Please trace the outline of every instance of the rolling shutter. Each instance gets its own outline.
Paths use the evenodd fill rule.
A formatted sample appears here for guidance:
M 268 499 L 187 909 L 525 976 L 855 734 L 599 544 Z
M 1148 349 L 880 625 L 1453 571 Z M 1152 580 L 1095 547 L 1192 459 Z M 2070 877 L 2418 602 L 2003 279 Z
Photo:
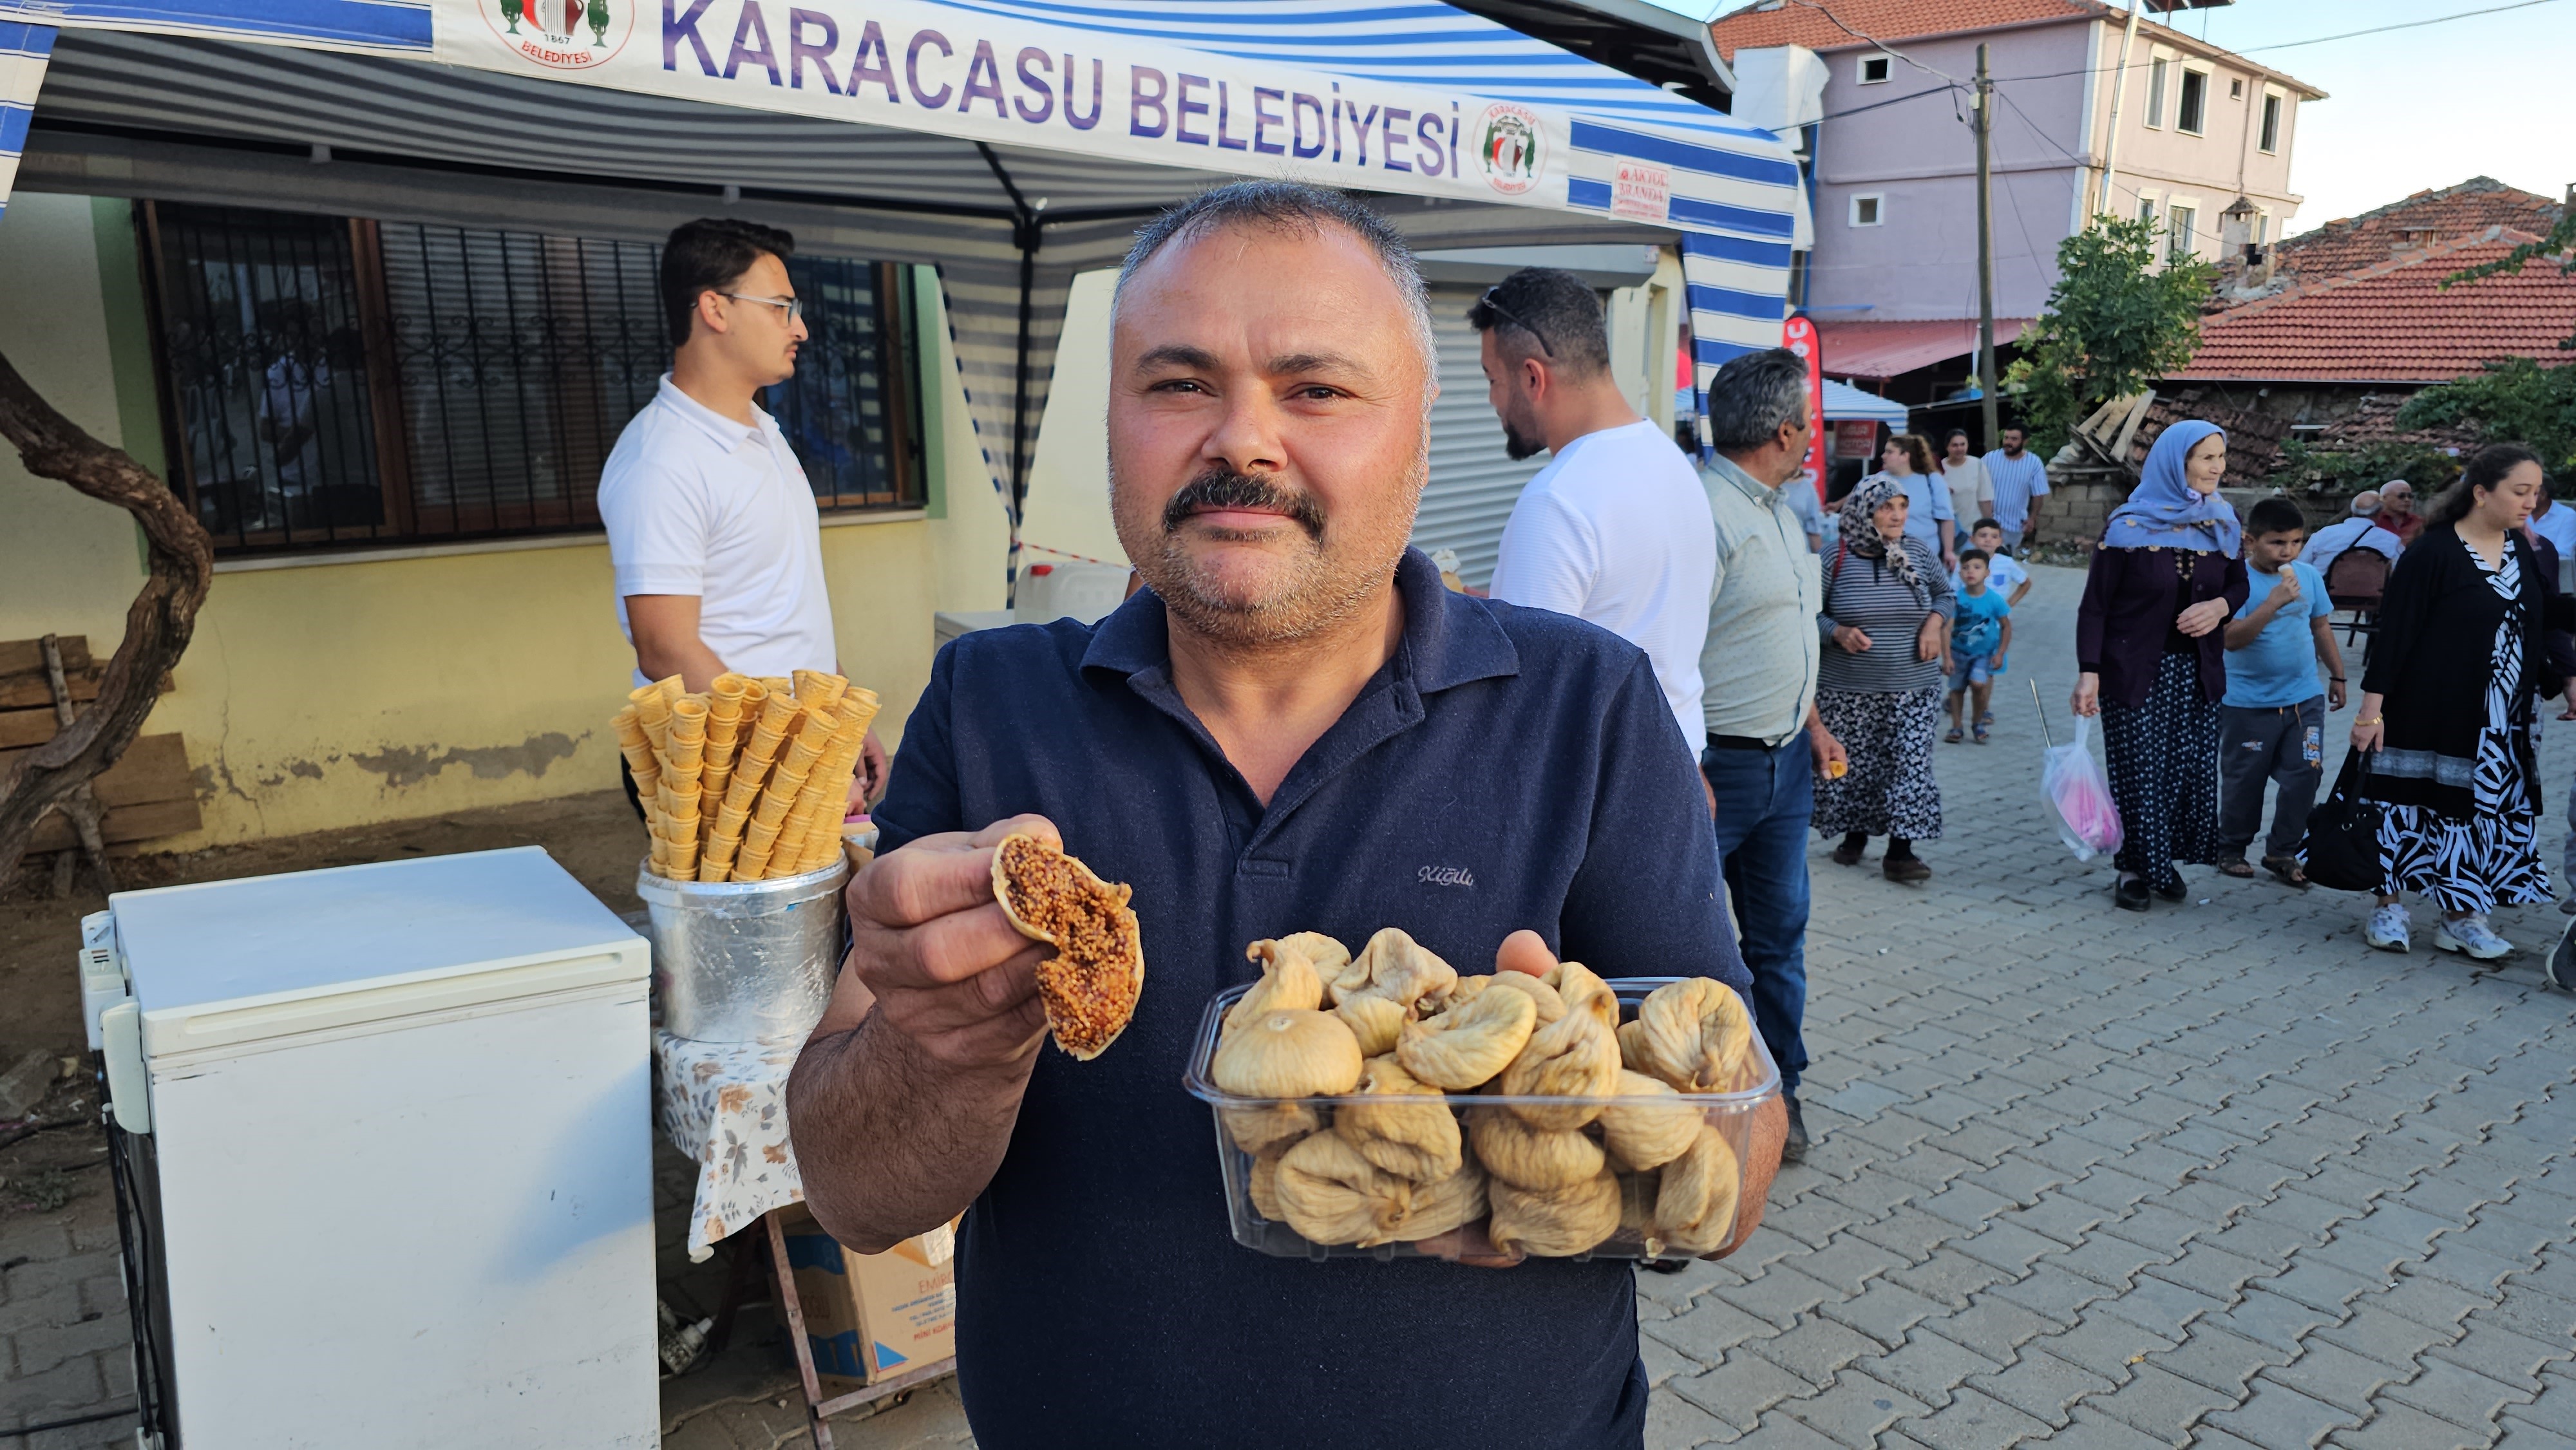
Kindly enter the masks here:
M 1549 460 L 1545 453 L 1517 463 L 1506 456 L 1503 430 L 1487 399 L 1487 385 L 1480 366 L 1480 337 L 1464 318 L 1483 288 L 1434 286 L 1430 294 L 1440 358 L 1440 395 L 1432 408 L 1429 475 L 1411 541 L 1427 552 L 1446 547 L 1457 551 L 1461 578 L 1478 587 L 1489 585 L 1502 532 L 1522 488 Z

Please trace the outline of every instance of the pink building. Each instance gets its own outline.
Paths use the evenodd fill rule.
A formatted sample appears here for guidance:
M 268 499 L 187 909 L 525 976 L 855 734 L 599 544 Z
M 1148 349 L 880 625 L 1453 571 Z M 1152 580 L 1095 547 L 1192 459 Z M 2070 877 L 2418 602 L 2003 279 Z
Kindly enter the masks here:
M 2149 214 L 2169 227 L 2172 246 L 2209 260 L 2278 238 L 2301 200 L 2289 187 L 2298 108 L 2324 92 L 2158 22 L 2154 16 L 2184 0 L 2147 0 L 2131 41 L 2128 10 L 2095 0 L 1834 0 L 1827 6 L 1762 0 L 1711 22 L 1717 45 L 1732 64 L 1741 51 L 1798 45 L 1823 60 L 1822 120 L 1809 128 L 1816 243 L 1796 288 L 1824 334 L 1826 370 L 1916 404 L 1954 393 L 1972 374 L 1976 286 L 1975 139 L 1967 124 L 1978 44 L 1987 43 L 1998 96 L 1992 146 L 1997 340 L 2007 342 L 2040 310 L 2055 279 L 2055 248 L 2097 207 L 2105 165 L 2114 170 L 2108 210 L 2125 218 Z M 2111 117 L 2126 45 L 2127 67 L 2116 132 Z

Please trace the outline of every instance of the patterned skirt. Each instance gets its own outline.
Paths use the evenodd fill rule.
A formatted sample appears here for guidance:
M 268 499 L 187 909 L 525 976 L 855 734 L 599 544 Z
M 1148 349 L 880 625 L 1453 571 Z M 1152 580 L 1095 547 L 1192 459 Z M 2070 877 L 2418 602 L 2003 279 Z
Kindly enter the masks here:
M 2101 714 L 2110 787 L 2125 836 L 2114 862 L 2119 871 L 2144 877 L 2151 888 L 2173 891 L 2183 884 L 2175 863 L 2214 864 L 2219 854 L 2217 739 L 2220 707 L 2206 699 L 2199 685 L 2196 652 L 2165 653 L 2146 701 L 2134 706 L 2104 701 Z
M 1945 692 L 1939 684 L 1917 690 L 1898 692 L 1818 691 L 1815 705 L 1823 724 L 1846 748 L 1849 769 L 1839 780 L 1815 774 L 1813 826 L 1822 834 L 1837 836 L 1852 832 L 1928 841 L 1942 834 L 1941 800 L 1933 768 L 1935 732 Z
M 2378 839 L 2386 895 L 2413 889 L 2447 912 L 2488 913 L 2499 905 L 2540 904 L 2553 899 L 2541 853 L 2539 831 L 2516 737 L 2515 715 L 2522 696 L 2522 616 L 2519 608 L 2508 611 L 2491 645 L 2491 669 L 2486 698 L 2486 723 L 2479 736 L 2472 778 L 2473 817 L 2463 819 L 2423 805 L 2389 804 L 2381 808 Z M 2508 554 L 2497 586 L 2501 592 L 2518 590 L 2518 574 Z

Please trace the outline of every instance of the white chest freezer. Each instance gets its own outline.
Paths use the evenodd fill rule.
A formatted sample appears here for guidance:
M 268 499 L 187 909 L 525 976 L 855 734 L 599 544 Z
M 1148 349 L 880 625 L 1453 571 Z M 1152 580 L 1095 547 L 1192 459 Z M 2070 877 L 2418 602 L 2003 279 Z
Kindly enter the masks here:
M 131 1215 L 127 1238 L 147 1432 L 171 1450 L 286 1450 L 290 1447 L 649 1447 L 659 1443 L 652 1219 L 647 945 L 539 848 L 531 847 L 116 894 L 87 937 L 82 968 L 105 1059 Z

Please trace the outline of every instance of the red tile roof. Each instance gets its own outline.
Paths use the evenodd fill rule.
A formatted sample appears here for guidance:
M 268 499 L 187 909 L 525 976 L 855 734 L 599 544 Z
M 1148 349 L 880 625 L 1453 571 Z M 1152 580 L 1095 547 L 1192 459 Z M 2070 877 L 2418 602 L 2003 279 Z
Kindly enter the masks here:
M 1722 54 L 1731 62 L 1734 50 L 1793 44 L 1821 50 L 1863 43 L 1851 31 L 1885 42 L 2044 20 L 2092 18 L 2104 13 L 2104 7 L 2089 0 L 1832 0 L 1830 17 L 1824 7 L 1795 0 L 1764 0 L 1713 20 L 1711 28 Z
M 2496 227 L 2472 240 L 2443 245 L 2342 276 L 2301 282 L 2276 295 L 2202 319 L 2200 348 L 2180 379 L 2424 383 L 2457 378 L 2496 358 L 2531 355 L 2547 367 L 2576 362 L 2576 351 L 2559 350 L 2557 342 L 2576 333 L 2576 278 L 2551 259 L 2536 259 L 2517 274 L 2441 289 L 2442 278 L 2503 255 L 2515 245 L 2536 239 L 2526 233 Z
M 2351 218 L 2337 219 L 2280 242 L 2276 248 L 2275 275 L 2314 277 L 2340 275 L 2383 262 L 2400 253 L 2471 238 L 2496 225 L 2545 235 L 2564 212 L 2560 202 L 2481 176 L 2447 188 L 2428 190 Z

